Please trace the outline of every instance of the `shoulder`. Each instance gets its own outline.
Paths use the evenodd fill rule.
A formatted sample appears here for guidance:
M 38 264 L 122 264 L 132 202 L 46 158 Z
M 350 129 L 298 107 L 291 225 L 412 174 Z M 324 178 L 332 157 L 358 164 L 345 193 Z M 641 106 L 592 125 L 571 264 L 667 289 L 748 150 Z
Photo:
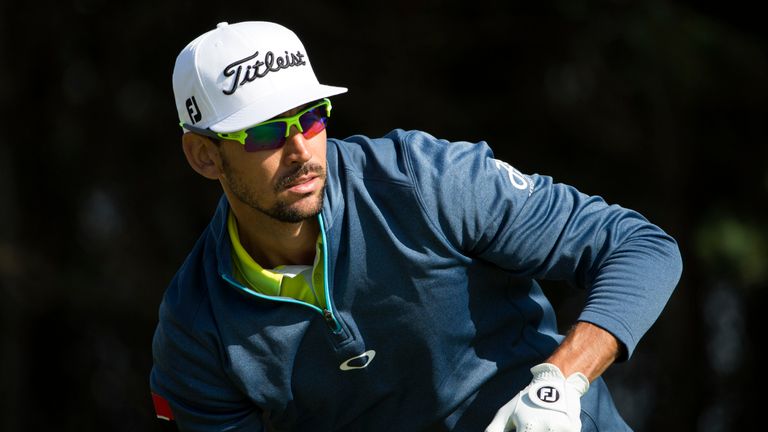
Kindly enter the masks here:
M 153 364 L 153 388 L 162 394 L 187 394 L 189 390 L 183 383 L 203 369 L 220 370 L 221 343 L 211 299 L 211 278 L 207 275 L 205 253 L 206 237 L 210 238 L 210 233 L 206 232 L 200 239 L 166 289 L 159 310 L 158 323 L 152 340 Z
M 429 147 L 436 150 L 443 149 L 447 146 L 470 146 L 476 144 L 465 141 L 452 141 L 438 138 L 427 132 L 418 130 L 412 130 L 394 129 L 380 137 L 371 137 L 359 134 L 350 136 L 342 139 L 330 138 L 327 141 L 342 151 L 385 151 L 392 147 L 403 146 L 410 147 L 414 146 L 421 147 Z
M 373 138 L 362 135 L 355 135 L 342 139 L 329 139 L 329 159 L 338 164 L 340 168 L 369 177 L 376 174 L 389 174 L 400 173 L 403 177 L 413 179 L 415 174 L 424 173 L 439 174 L 463 161 L 493 157 L 492 152 L 485 142 L 473 143 L 465 141 L 450 141 L 438 138 L 424 131 L 395 129 L 381 137 Z
M 395 130 L 381 137 L 371 137 L 363 135 L 355 135 L 342 139 L 328 139 L 328 160 L 329 166 L 334 167 L 338 170 L 338 174 L 350 175 L 357 178 L 397 181 L 408 182 L 403 147 L 408 132 L 400 130 Z
M 225 213 L 220 206 L 209 225 L 203 232 L 168 285 L 163 296 L 159 311 L 159 320 L 154 344 L 175 344 L 174 340 L 185 338 L 193 339 L 205 345 L 214 345 L 217 333 L 212 304 L 212 292 L 217 290 L 221 282 L 219 274 L 218 255 L 222 240 L 222 214 Z

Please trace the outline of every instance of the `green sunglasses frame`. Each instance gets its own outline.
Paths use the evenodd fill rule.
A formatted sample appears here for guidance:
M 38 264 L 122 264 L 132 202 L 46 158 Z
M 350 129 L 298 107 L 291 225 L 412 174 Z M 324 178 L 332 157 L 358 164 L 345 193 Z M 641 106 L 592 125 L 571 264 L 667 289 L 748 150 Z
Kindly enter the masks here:
M 304 131 L 299 121 L 300 117 L 308 112 L 324 105 L 326 106 L 326 115 L 330 118 L 332 108 L 332 104 L 328 98 L 323 98 L 321 101 L 308 107 L 294 115 L 289 117 L 277 118 L 262 122 L 240 131 L 232 132 L 216 132 L 206 128 L 206 129 L 196 127 L 183 122 L 179 123 L 181 127 L 190 131 L 213 138 L 236 141 L 245 146 L 245 141 L 248 136 L 248 130 L 271 123 L 282 122 L 286 123 L 286 132 L 284 138 L 288 138 L 291 128 L 294 124 L 303 135 Z

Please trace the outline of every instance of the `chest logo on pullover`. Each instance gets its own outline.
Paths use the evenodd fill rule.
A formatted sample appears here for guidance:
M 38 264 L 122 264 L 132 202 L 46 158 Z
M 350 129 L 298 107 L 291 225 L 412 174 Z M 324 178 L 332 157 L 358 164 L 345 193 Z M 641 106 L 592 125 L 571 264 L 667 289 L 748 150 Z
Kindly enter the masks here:
M 340 366 L 340 370 L 346 371 L 350 370 L 367 368 L 366 367 L 370 364 L 374 358 L 376 354 L 375 350 L 369 350 L 361 354 L 353 357 L 343 362 Z

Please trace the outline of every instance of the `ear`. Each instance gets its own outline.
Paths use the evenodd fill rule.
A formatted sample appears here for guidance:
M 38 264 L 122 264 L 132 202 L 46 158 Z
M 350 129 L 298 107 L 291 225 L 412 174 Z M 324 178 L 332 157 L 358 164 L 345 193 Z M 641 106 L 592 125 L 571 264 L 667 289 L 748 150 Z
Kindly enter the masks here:
M 184 153 L 189 164 L 195 171 L 204 177 L 213 180 L 218 179 L 221 173 L 220 166 L 220 157 L 216 145 L 209 139 L 203 136 L 192 133 L 184 133 L 182 137 L 182 145 Z

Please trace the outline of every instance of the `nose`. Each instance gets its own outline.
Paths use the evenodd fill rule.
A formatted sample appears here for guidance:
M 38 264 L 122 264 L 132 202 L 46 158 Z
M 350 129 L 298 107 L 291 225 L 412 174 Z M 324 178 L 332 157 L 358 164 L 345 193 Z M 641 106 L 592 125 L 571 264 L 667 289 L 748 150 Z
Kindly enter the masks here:
M 312 154 L 310 153 L 307 140 L 296 126 L 292 126 L 289 132 L 289 135 L 283 148 L 284 161 L 289 165 L 298 163 L 299 164 L 304 164 L 312 158 Z

